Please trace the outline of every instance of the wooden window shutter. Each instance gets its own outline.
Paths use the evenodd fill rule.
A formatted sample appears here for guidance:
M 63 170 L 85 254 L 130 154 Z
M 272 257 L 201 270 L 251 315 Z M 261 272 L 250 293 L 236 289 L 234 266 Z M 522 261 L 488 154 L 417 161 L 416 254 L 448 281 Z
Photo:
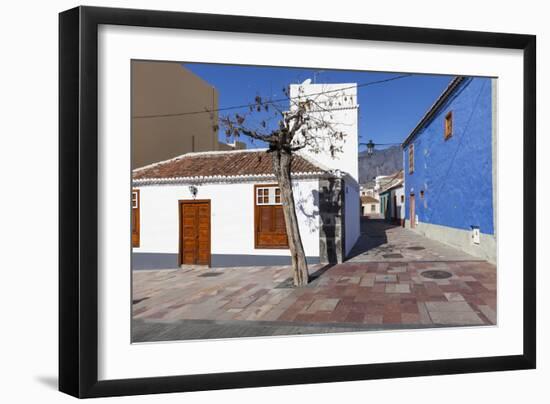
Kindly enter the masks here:
M 132 240 L 132 247 L 140 247 L 140 202 L 141 204 L 140 198 L 140 194 L 139 190 L 132 190 L 132 201 L 131 218 Z
M 409 174 L 412 174 L 414 171 L 414 144 L 411 143 L 409 146 Z
M 266 187 L 272 188 L 275 186 L 256 186 L 254 192 L 255 198 L 255 248 L 288 248 L 288 240 L 286 232 L 286 228 L 283 209 L 280 203 L 280 195 L 277 188 L 273 190 L 273 198 L 274 204 L 266 204 L 268 199 L 268 193 Z M 264 188 L 258 191 L 256 188 Z
M 274 210 L 273 215 L 274 218 L 273 229 L 276 233 L 280 233 L 285 235 L 286 237 L 286 226 L 282 206 L 278 205 L 280 206 L 273 206 Z
M 444 124 L 444 139 L 446 140 L 453 136 L 453 116 L 452 111 L 450 111 L 446 114 Z
M 272 206 L 258 206 L 259 212 L 259 227 L 258 229 L 259 233 L 270 233 L 272 229 L 273 225 L 273 219 Z

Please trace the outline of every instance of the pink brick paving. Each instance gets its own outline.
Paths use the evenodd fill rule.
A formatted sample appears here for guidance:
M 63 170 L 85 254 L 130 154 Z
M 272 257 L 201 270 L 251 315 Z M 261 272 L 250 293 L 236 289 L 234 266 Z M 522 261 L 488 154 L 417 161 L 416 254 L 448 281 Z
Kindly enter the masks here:
M 496 267 L 490 263 L 479 261 L 429 262 L 348 262 L 330 267 L 308 287 L 291 289 L 275 288 L 290 276 L 290 267 L 250 267 L 207 269 L 188 269 L 133 272 L 133 318 L 167 322 L 192 319 L 211 320 L 276 321 L 303 323 L 349 323 L 367 325 L 415 325 L 428 327 L 435 325 L 487 325 L 496 324 Z M 443 270 L 452 273 L 452 278 L 437 280 L 424 278 L 420 272 L 432 269 Z M 204 272 L 218 271 L 221 275 L 213 277 L 200 277 Z M 310 268 L 311 274 L 322 266 L 318 265 Z

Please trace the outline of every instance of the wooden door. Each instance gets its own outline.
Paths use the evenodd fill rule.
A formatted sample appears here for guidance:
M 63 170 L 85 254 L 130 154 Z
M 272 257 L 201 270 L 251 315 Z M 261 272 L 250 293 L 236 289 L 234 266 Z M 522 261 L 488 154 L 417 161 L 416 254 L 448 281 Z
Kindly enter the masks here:
M 210 201 L 180 201 L 180 263 L 187 265 L 210 265 Z
M 415 211 L 415 196 L 416 195 L 412 194 L 410 196 L 410 224 L 411 228 L 415 228 L 416 224 L 416 223 L 415 216 L 416 218 Z

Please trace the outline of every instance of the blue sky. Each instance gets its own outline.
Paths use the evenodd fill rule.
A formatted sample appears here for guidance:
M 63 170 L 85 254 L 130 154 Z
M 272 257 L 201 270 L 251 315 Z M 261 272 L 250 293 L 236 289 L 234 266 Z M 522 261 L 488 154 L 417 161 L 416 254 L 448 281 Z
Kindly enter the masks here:
M 384 83 L 358 88 L 360 142 L 367 142 L 371 139 L 376 143 L 399 143 L 404 140 L 427 110 L 446 87 L 453 76 L 429 75 L 416 75 Z M 374 72 L 271 67 L 185 63 L 184 65 L 218 90 L 220 108 L 252 103 L 256 95 L 267 97 L 284 98 L 282 89 L 290 84 L 300 83 L 309 78 L 314 79 L 318 83 L 364 83 L 382 80 L 401 75 L 403 73 L 386 73 Z M 262 147 L 256 143 L 248 147 Z M 221 135 L 219 140 L 225 140 L 225 136 Z M 238 110 L 219 113 L 234 113 Z M 247 139 L 239 139 L 248 143 Z

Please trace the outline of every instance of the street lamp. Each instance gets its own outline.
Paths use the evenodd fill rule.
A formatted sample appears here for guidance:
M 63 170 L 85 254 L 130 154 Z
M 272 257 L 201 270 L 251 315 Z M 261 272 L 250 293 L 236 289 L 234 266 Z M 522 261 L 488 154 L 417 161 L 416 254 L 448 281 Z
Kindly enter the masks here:
M 368 140 L 370 141 L 366 144 L 367 148 L 367 153 L 368 155 L 372 155 L 374 151 L 375 144 L 371 141 L 373 140 Z
M 371 156 L 374 152 L 375 147 L 378 146 L 390 146 L 401 145 L 401 143 L 386 143 L 382 144 L 376 143 L 376 144 L 371 140 L 370 139 L 368 143 L 359 143 L 359 145 L 368 147 L 367 148 L 367 156 Z

